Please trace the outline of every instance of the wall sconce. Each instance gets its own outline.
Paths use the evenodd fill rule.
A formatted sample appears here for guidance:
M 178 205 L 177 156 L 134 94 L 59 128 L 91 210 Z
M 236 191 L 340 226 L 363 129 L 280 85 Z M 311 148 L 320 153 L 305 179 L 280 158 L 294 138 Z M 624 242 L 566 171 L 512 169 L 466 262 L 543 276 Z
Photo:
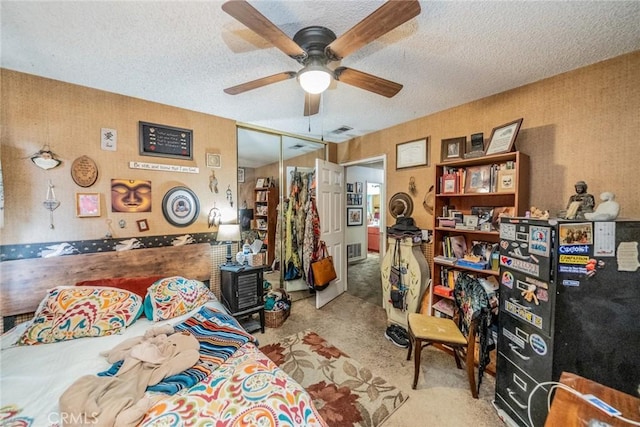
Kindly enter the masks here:
M 226 261 L 225 265 L 232 265 L 231 244 L 232 242 L 241 240 L 240 225 L 238 224 L 221 224 L 218 229 L 218 232 L 216 238 L 217 241 L 226 242 L 227 246 L 226 257 Z

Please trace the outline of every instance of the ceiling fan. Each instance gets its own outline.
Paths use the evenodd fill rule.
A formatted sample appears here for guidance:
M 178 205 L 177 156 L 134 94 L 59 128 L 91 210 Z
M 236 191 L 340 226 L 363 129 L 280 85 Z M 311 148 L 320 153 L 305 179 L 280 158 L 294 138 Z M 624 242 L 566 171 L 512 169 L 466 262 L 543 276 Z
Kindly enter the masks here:
M 245 0 L 230 0 L 221 5 L 224 11 L 295 60 L 304 67 L 297 72 L 288 71 L 261 78 L 224 89 L 225 93 L 234 95 L 296 77 L 305 91 L 304 116 L 310 116 L 319 113 L 320 94 L 327 89 L 333 79 L 390 98 L 397 94 L 403 88 L 401 84 L 367 73 L 343 66 L 332 69 L 327 66 L 330 62 L 339 61 L 369 43 L 418 15 L 421 10 L 418 0 L 390 0 L 338 38 L 330 29 L 320 26 L 311 26 L 299 30 L 292 39 Z

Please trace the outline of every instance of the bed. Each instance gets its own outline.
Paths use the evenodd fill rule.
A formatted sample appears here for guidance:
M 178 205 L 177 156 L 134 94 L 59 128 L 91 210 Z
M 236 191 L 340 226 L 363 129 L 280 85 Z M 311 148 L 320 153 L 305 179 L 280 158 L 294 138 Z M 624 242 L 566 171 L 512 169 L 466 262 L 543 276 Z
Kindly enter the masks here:
M 206 285 L 212 275 L 211 247 L 206 243 L 180 247 L 143 249 L 121 252 L 65 256 L 58 259 L 34 259 L 3 262 L 0 287 L 2 316 L 35 311 L 34 319 L 19 324 L 2 335 L 1 368 L 0 424 L 18 426 L 107 425 L 139 425 L 146 426 L 203 425 L 230 426 L 242 425 L 303 426 L 325 426 L 308 393 L 258 349 L 258 341 L 233 319 Z M 138 289 L 146 279 L 143 292 L 130 286 L 133 279 Z

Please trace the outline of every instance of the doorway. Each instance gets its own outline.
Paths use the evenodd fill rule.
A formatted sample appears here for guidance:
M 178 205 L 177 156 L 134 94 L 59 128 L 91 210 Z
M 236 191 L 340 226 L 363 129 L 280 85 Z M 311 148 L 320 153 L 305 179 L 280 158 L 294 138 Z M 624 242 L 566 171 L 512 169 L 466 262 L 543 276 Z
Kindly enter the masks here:
M 386 156 L 379 156 L 345 164 L 345 175 L 347 182 L 347 209 L 362 210 L 362 224 L 349 226 L 346 233 L 347 263 L 347 293 L 376 305 L 382 306 L 382 286 L 380 274 L 380 264 L 386 249 L 385 217 L 386 213 L 385 201 L 386 177 Z M 354 196 L 350 198 L 349 194 L 350 184 L 353 184 Z M 362 195 L 356 190 L 362 187 Z

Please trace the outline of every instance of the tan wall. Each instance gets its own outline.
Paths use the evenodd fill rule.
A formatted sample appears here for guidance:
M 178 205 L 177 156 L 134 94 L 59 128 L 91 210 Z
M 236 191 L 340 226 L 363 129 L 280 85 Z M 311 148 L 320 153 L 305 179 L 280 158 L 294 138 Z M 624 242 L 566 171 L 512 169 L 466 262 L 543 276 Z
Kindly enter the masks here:
M 3 244 L 99 239 L 107 233 L 106 218 L 111 220 L 115 238 L 214 231 L 207 227 L 207 215 L 214 203 L 223 210 L 223 220 L 235 219 L 237 206 L 236 179 L 237 166 L 235 121 L 79 86 L 2 69 L 2 144 L 1 149 L 5 203 L 5 225 L 0 235 Z M 138 121 L 143 121 L 193 130 L 193 161 L 138 155 Z M 152 211 L 147 213 L 111 213 L 110 182 L 112 178 L 151 180 L 152 186 Z M 200 213 L 196 223 L 184 228 L 171 226 L 163 217 L 161 204 L 164 194 L 174 186 L 186 186 L 195 192 L 200 202 Z M 85 154 L 97 163 L 99 174 L 97 182 L 92 187 L 84 188 L 73 183 L 70 172 L 72 161 Z M 96 192 L 101 194 L 101 218 L 76 218 L 75 197 L 76 192 Z M 129 168 L 129 161 L 198 167 L 199 174 L 148 171 Z M 30 160 L 30 156 L 42 148 L 47 143 L 63 162 L 61 166 L 48 170 L 39 169 Z M 219 191 L 216 195 L 209 190 L 210 171 L 205 163 L 206 152 L 220 153 L 222 168 L 215 170 Z M 49 178 L 53 182 L 56 197 L 61 204 L 53 213 L 55 228 L 49 229 L 49 212 L 43 207 Z M 118 131 L 117 152 L 103 151 L 100 147 L 101 128 L 112 128 Z M 147 218 L 150 230 L 143 233 L 138 231 L 136 220 Z M 234 207 L 230 208 L 225 192 L 229 184 L 233 192 Z M 127 222 L 126 228 L 120 229 L 117 224 L 122 218 Z
M 433 164 L 440 161 L 441 139 L 464 136 L 469 140 L 471 133 L 482 132 L 487 140 L 493 128 L 521 117 L 524 119 L 516 144 L 518 149 L 531 157 L 531 178 L 530 199 L 533 206 L 550 210 L 553 215 L 565 208 L 577 180 L 584 180 L 599 204 L 599 194 L 604 191 L 613 191 L 621 207 L 620 217 L 640 218 L 640 198 L 638 194 L 637 168 L 640 161 L 640 64 L 640 51 L 632 53 L 424 117 L 338 145 L 337 162 L 342 163 L 384 154 L 388 159 L 386 203 L 397 192 L 408 192 L 408 184 L 411 176 L 415 177 L 419 195 L 414 197 L 414 218 L 421 228 L 433 227 L 433 218 L 422 208 L 423 198 L 435 180 Z M 430 136 L 430 166 L 396 171 L 395 144 L 423 138 Z M 394 219 L 389 215 L 386 220 L 392 225 Z

